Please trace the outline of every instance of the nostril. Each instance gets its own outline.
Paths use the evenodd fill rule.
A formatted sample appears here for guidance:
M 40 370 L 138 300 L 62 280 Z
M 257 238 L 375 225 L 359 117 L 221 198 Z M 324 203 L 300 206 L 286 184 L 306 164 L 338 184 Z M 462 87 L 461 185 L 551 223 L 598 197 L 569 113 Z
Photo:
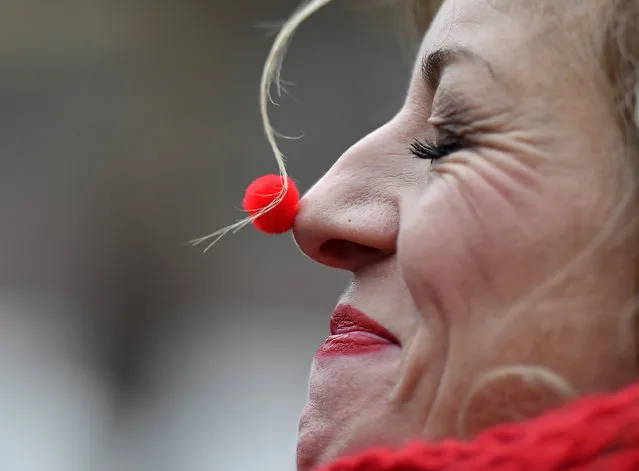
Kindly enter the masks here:
M 342 239 L 331 239 L 321 244 L 319 251 L 319 256 L 333 266 L 342 265 L 347 266 L 364 259 L 368 260 L 382 255 L 381 251 L 373 247 L 346 240 Z

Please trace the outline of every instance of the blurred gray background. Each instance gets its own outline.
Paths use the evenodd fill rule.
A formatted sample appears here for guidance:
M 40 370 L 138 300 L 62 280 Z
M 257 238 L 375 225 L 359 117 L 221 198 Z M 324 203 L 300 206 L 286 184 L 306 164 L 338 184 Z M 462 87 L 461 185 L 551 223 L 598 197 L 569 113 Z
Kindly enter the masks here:
M 258 23 L 283 21 L 297 6 L 296 0 L 58 0 L 0 0 L 0 445 L 1 471 L 142 471 L 293 470 L 298 416 L 305 402 L 308 371 L 314 352 L 328 332 L 328 317 L 349 276 L 316 264 L 300 254 L 290 236 L 266 236 L 250 228 L 222 240 L 207 254 L 181 244 L 238 220 L 243 189 L 254 178 L 277 170 L 261 130 L 257 101 L 259 77 L 272 39 Z M 347 147 L 391 117 L 401 104 L 410 69 L 387 9 L 362 10 L 369 2 L 336 1 L 301 28 L 284 62 L 283 79 L 296 83 L 272 113 L 277 130 L 289 135 L 305 134 L 303 139 L 281 142 L 292 174 L 303 192 L 324 173 Z

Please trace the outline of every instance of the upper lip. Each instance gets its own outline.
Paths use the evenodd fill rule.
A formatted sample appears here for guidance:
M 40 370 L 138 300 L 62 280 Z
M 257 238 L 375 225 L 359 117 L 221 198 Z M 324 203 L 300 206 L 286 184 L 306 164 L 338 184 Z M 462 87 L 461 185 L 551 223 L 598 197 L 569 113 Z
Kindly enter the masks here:
M 378 336 L 392 343 L 399 345 L 398 339 L 386 329 L 375 321 L 366 316 L 365 314 L 349 305 L 340 304 L 336 308 L 330 320 L 330 329 L 331 335 L 336 335 L 359 331 L 367 332 Z

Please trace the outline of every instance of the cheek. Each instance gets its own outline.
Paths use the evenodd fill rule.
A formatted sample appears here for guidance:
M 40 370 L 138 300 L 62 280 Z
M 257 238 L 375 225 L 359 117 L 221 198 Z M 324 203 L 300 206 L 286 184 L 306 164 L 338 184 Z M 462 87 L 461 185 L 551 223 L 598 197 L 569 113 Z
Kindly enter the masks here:
M 466 167 L 456 169 L 456 173 L 436 175 L 420 194 L 403 199 L 397 255 L 403 277 L 417 308 L 426 321 L 442 319 L 448 344 L 438 399 L 432 409 L 427 432 L 433 437 L 444 437 L 455 433 L 460 407 L 475 383 L 487 372 L 510 365 L 537 365 L 564 377 L 580 391 L 620 384 L 632 377 L 634 367 L 627 362 L 628 345 L 619 343 L 619 318 L 609 315 L 631 296 L 628 288 L 616 282 L 615 262 L 604 249 L 586 260 L 571 278 L 554 277 L 581 255 L 608 216 L 609 210 L 592 202 L 597 199 L 596 185 L 580 186 L 569 180 L 563 181 L 546 179 L 534 187 L 510 181 L 501 185 L 484 177 L 480 171 Z M 485 400 L 473 405 L 474 409 L 485 409 Z M 502 420 L 500 414 L 486 420 Z M 515 409 L 523 415 L 534 412 Z M 537 398 L 545 408 L 548 401 Z M 524 396 L 530 392 L 525 388 L 520 391 Z M 479 422 L 469 428 L 484 426 Z
M 465 310 L 478 306 L 493 309 L 513 301 L 528 292 L 564 266 L 581 250 L 593 235 L 596 224 L 589 220 L 592 208 L 581 208 L 571 202 L 584 200 L 564 182 L 556 185 L 558 192 L 550 182 L 537 183 L 532 187 L 529 182 L 520 182 L 504 173 L 498 176 L 488 175 L 489 171 L 457 163 L 453 171 L 436 175 L 419 197 L 404 202 L 398 245 L 398 256 L 407 285 L 418 302 L 426 296 L 429 302 L 439 303 L 439 309 Z

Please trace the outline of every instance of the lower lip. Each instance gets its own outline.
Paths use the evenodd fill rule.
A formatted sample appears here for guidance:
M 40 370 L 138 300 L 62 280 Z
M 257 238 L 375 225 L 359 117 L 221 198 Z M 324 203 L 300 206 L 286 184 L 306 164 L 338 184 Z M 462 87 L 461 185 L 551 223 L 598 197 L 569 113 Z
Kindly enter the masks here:
M 317 356 L 335 356 L 356 355 L 377 352 L 393 346 L 393 343 L 372 333 L 361 331 L 354 331 L 352 332 L 344 333 L 330 336 L 320 348 L 317 353 Z

